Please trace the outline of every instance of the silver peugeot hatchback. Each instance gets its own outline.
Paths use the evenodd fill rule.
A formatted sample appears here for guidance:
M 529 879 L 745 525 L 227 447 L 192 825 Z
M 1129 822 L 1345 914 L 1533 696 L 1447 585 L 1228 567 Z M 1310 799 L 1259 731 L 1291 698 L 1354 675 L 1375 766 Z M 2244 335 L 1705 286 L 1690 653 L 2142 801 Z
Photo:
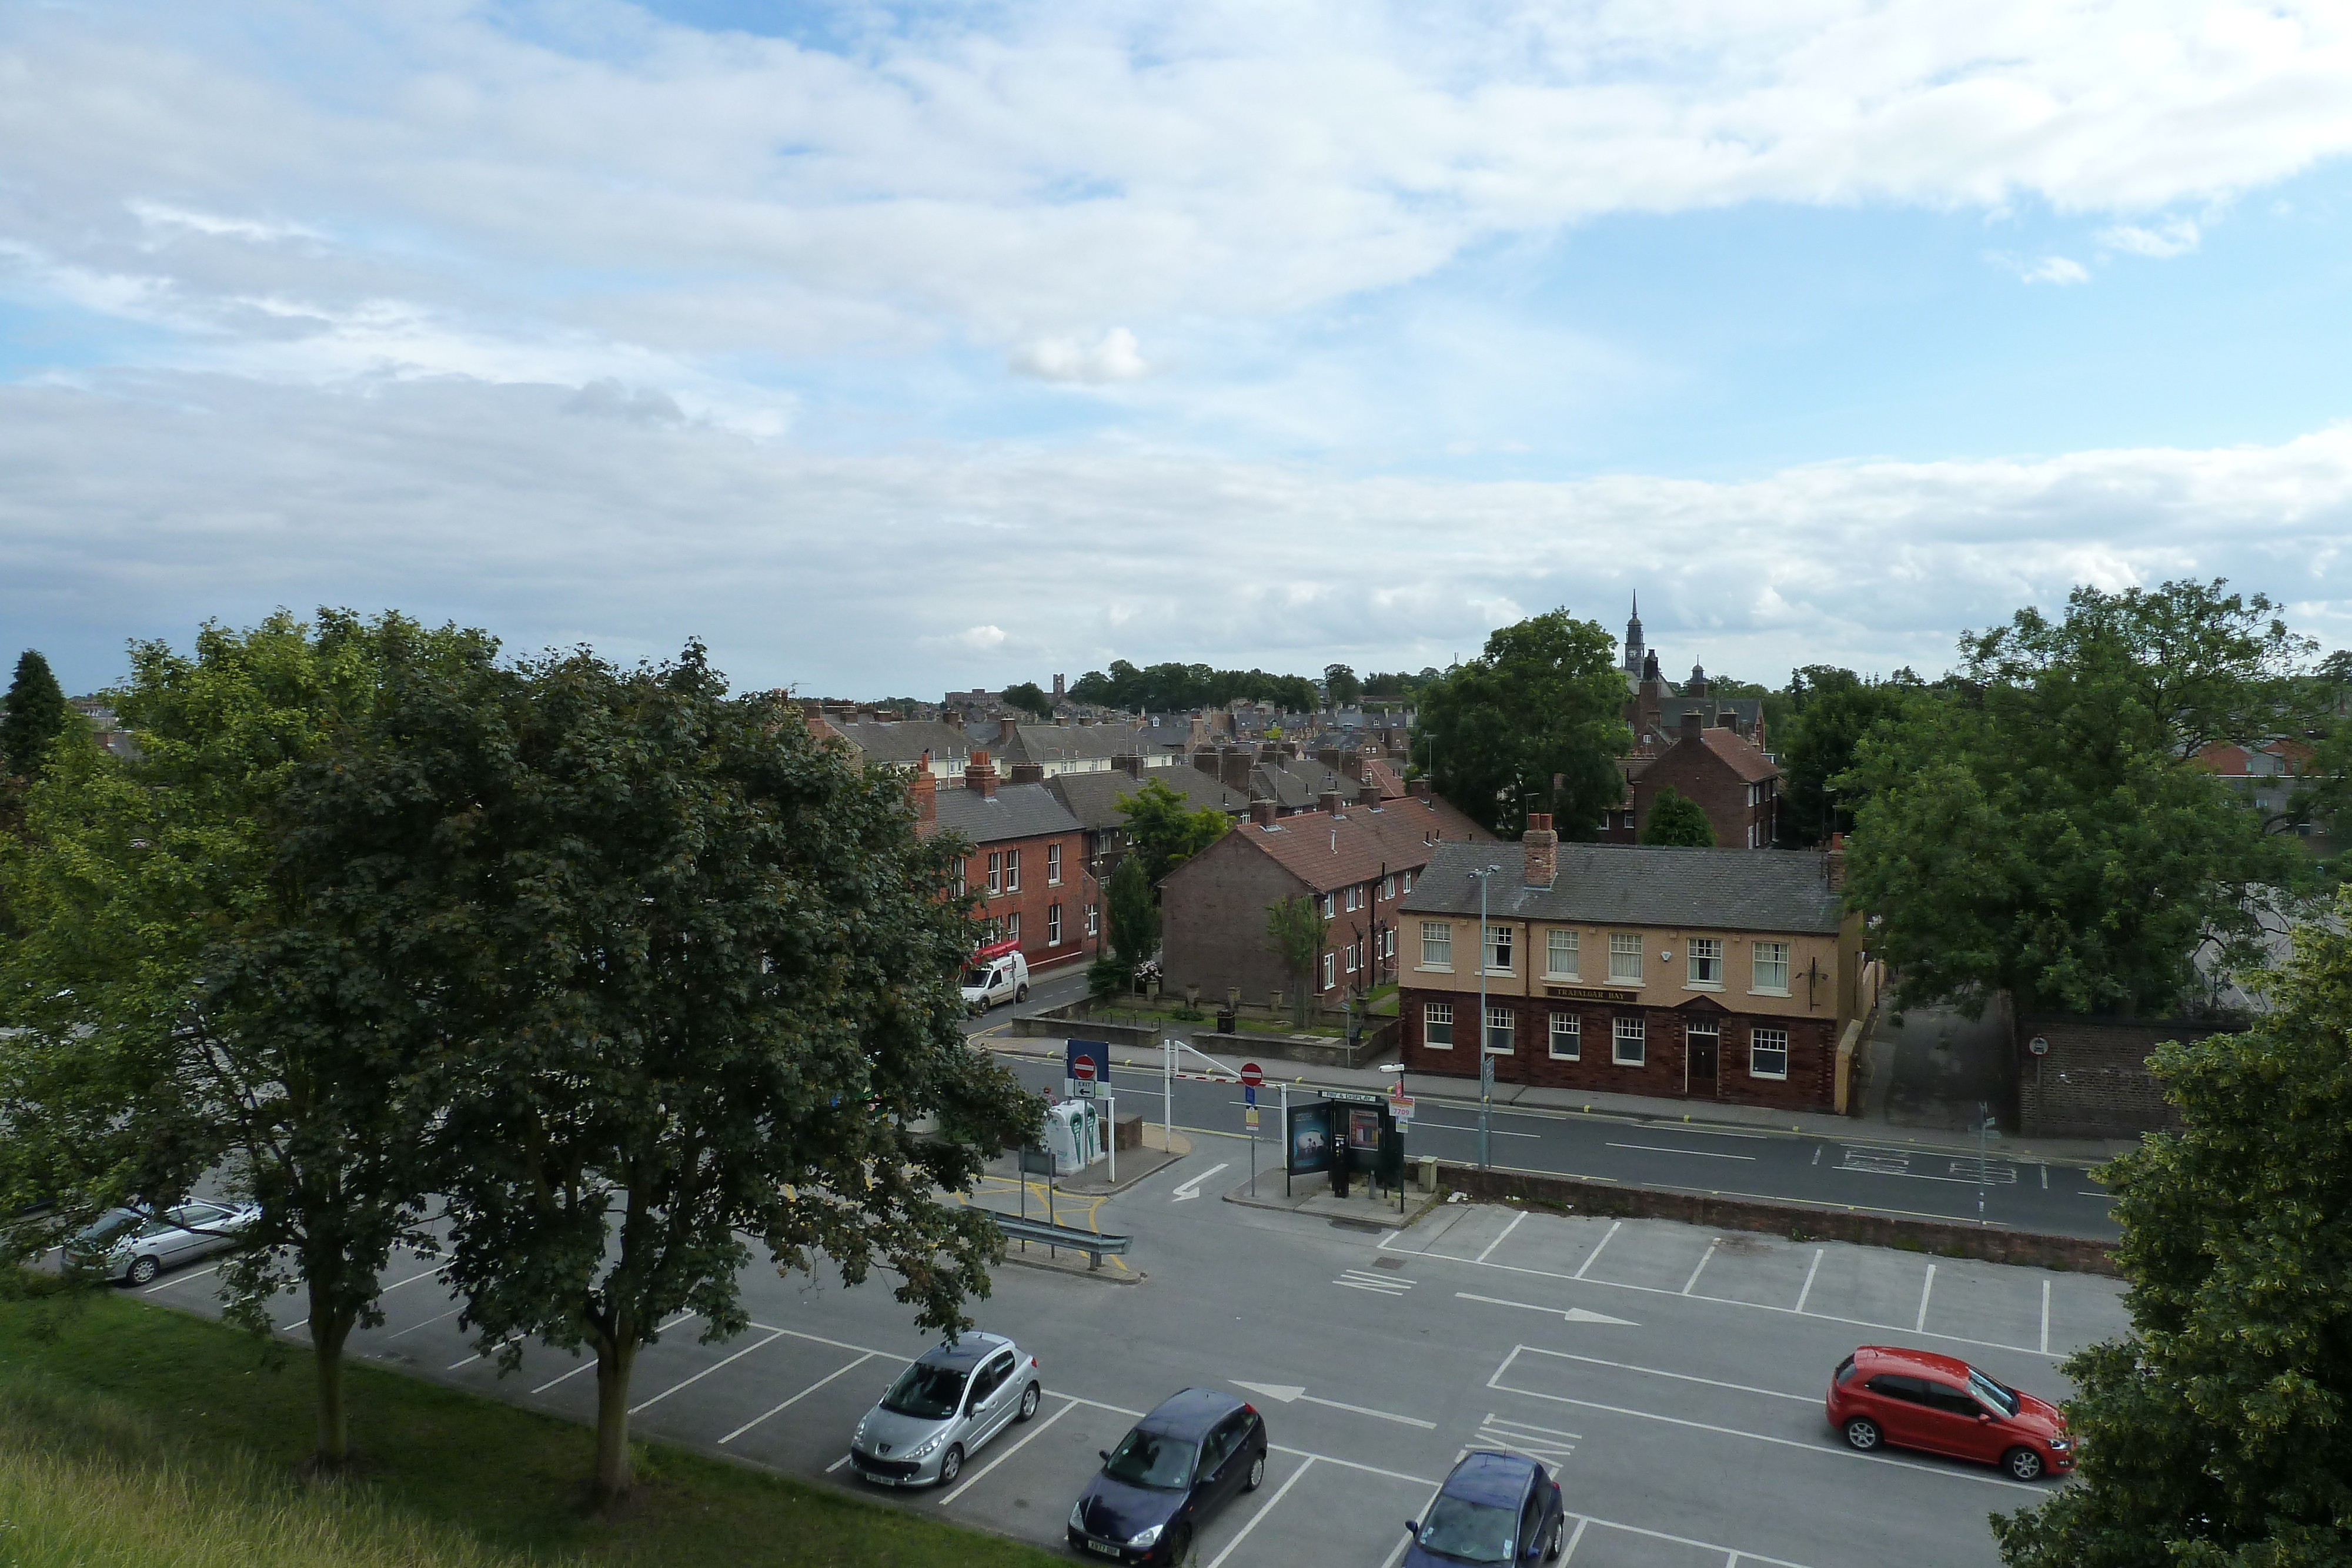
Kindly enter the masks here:
M 1037 1362 L 1005 1337 L 976 1333 L 931 1351 L 908 1365 L 857 1426 L 851 1448 L 850 1460 L 861 1478 L 878 1484 L 903 1487 L 953 1484 L 970 1456 L 1007 1427 L 1034 1417 L 1042 1395 Z

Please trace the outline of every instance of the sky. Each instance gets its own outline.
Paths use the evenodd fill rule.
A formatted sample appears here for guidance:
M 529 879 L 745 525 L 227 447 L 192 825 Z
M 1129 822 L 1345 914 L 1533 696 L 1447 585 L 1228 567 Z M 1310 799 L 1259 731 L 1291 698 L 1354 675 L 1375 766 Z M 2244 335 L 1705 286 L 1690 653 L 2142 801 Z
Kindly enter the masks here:
M 1788 0 L 788 5 L 755 0 L 544 3 L 25 0 L 0 7 L 0 645 L 42 648 L 74 692 L 120 679 L 125 644 L 328 604 L 485 626 L 518 653 L 586 643 L 616 658 L 663 657 L 697 637 L 739 685 L 841 696 L 921 695 L 1162 659 L 1283 671 L 1414 669 L 1475 654 L 1493 628 L 1560 605 L 1620 632 L 1633 595 L 1664 664 L 1779 684 L 1801 664 L 1942 671 L 1960 634 L 2068 594 L 2195 576 L 2267 594 L 2326 649 L 2352 644 L 2352 15 L 2343 5 Z

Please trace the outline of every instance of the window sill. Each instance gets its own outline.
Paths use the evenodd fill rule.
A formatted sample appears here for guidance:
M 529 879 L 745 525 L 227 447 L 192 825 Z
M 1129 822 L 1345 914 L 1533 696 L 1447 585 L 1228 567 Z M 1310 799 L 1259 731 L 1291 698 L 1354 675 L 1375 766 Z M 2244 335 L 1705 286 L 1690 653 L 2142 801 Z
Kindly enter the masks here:
M 1509 968 L 1500 968 L 1489 967 L 1481 972 L 1486 976 L 1491 977 L 1516 978 L 1516 971 Z
M 1439 1043 L 1423 1040 L 1423 1049 L 1432 1051 L 1450 1051 L 1454 1049 L 1451 1042 Z
M 1542 980 L 1548 983 L 1578 984 L 1581 983 L 1580 975 L 1575 973 L 1562 973 L 1547 971 L 1541 977 Z
M 1763 1073 L 1751 1071 L 1748 1075 L 1753 1080 L 1767 1082 L 1785 1082 L 1788 1076 L 1785 1071 L 1779 1073 Z
M 1639 988 L 1645 983 L 1639 977 L 1627 977 L 1612 976 L 1605 983 L 1608 988 Z
M 1454 972 L 1453 967 L 1449 965 L 1441 966 L 1437 965 L 1422 964 L 1415 966 L 1415 972 L 1451 974 Z
M 1720 993 L 1726 989 L 1725 986 L 1719 982 L 1686 981 L 1685 989 L 1696 991 Z
M 1577 1062 L 1580 1061 L 1580 1056 L 1575 1055 L 1562 1055 L 1556 1052 L 1549 1053 L 1549 1059 L 1556 1061 Z
M 1759 988 L 1750 989 L 1749 995 L 1783 998 L 1791 998 L 1792 992 L 1787 989 Z
M 1641 1069 L 1646 1066 L 1645 1059 L 1642 1060 L 1630 1060 L 1619 1058 L 1612 1060 L 1612 1065 L 1626 1068 Z

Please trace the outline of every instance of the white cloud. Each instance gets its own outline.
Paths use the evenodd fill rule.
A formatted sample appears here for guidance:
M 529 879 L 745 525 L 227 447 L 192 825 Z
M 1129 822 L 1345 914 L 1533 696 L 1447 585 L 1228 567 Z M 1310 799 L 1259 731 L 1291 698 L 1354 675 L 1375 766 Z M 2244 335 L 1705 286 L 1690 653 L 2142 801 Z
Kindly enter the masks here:
M 2116 250 L 2153 258 L 2169 258 L 2196 250 L 2201 237 L 2199 224 L 2188 219 L 2178 219 L 2152 227 L 2126 225 L 2112 225 L 2099 232 L 2099 243 Z
M 183 374 L 0 390 L 0 622 L 59 659 L 77 688 L 117 675 L 125 636 L 185 637 L 206 615 L 247 622 L 278 604 L 388 605 L 488 626 L 518 649 L 591 642 L 620 656 L 664 653 L 698 633 L 739 683 L 866 695 L 1081 673 L 1119 656 L 1308 670 L 1339 657 L 1362 669 L 1442 664 L 1501 622 L 1560 602 L 1616 628 L 1633 591 L 1669 662 L 1776 681 L 1804 662 L 1944 669 L 1958 634 L 2089 580 L 2107 586 L 2217 574 L 2294 604 L 2303 630 L 2352 643 L 2352 588 L 2339 550 L 2352 532 L 2352 424 L 2269 447 L 2093 450 L 2042 458 L 1811 465 L 1728 482 L 1627 475 L 1561 483 L 1336 477 L 1314 468 L 1124 446 L 829 455 L 667 417 L 582 417 L 578 390 L 432 378 L 320 392 Z M 590 400 L 626 406 L 634 394 L 607 387 Z
M 1141 356 L 1136 336 L 1124 328 L 1113 328 L 1092 344 L 1068 337 L 1045 337 L 1022 345 L 1011 357 L 1012 367 L 1023 373 L 1051 382 L 1094 384 L 1132 381 L 1148 374 L 1149 367 Z
M 2026 283 L 2043 282 L 2063 285 L 2084 284 L 2090 280 L 2090 274 L 2081 265 L 2063 256 L 2049 256 L 2028 267 L 2021 275 Z

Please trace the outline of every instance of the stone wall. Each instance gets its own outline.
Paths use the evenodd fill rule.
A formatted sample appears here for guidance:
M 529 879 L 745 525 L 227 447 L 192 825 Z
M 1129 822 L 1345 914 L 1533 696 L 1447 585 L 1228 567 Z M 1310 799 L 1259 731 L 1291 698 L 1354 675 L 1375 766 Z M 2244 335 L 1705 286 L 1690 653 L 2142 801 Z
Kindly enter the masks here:
M 2174 1040 L 2195 1041 L 2235 1027 L 2208 1019 L 2119 1019 L 2063 1016 L 2020 1017 L 2013 1027 L 2019 1073 L 2019 1131 L 2028 1137 L 2126 1138 L 2178 1126 L 2178 1117 L 2145 1063 L 2157 1045 Z M 2029 1047 L 2035 1038 L 2048 1041 L 2047 1052 L 2037 1056 Z

